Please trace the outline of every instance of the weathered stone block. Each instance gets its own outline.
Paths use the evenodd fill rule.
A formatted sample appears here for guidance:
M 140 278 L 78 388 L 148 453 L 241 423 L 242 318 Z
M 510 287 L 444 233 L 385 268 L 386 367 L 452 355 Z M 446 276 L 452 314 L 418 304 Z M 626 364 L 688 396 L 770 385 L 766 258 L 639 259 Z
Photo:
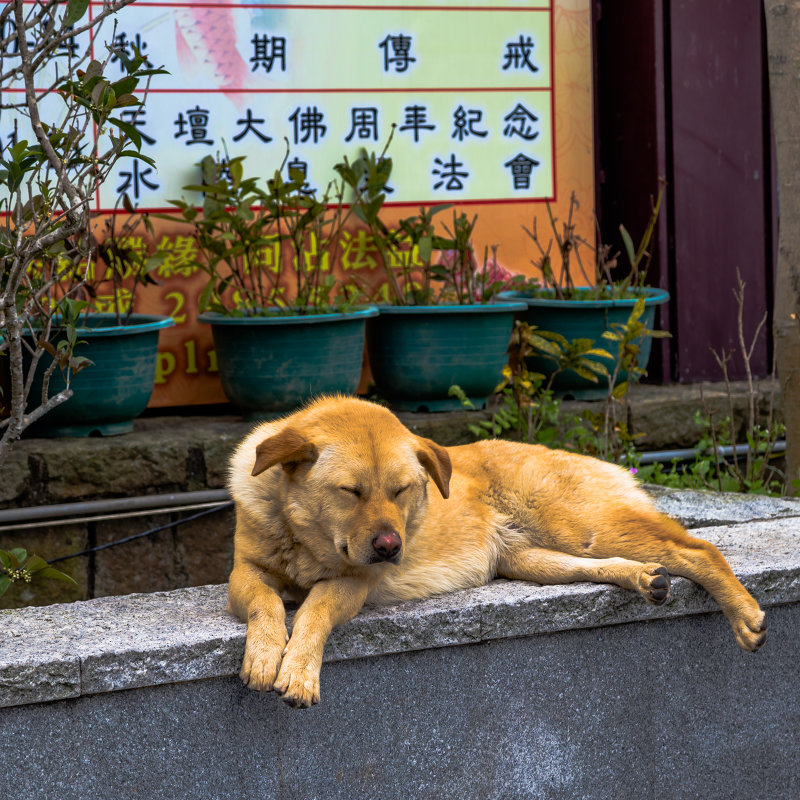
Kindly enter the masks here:
M 175 529 L 169 528 L 146 537 L 97 552 L 94 557 L 95 571 L 94 597 L 101 597 L 139 592 L 158 592 L 186 584 L 188 577 L 176 552 Z M 102 545 L 172 522 L 172 517 L 168 513 L 154 516 L 138 517 L 96 523 L 96 543 Z
M 195 586 L 218 583 L 226 583 L 233 565 L 233 543 L 235 524 L 235 510 L 231 508 L 180 526 L 175 537 L 176 560 L 181 566 L 181 572 L 186 575 L 186 582 L 182 586 Z
M 21 450 L 12 448 L 8 456 L 0 468 L 0 507 L 15 506 L 29 487 L 31 480 L 31 474 L 27 454 Z

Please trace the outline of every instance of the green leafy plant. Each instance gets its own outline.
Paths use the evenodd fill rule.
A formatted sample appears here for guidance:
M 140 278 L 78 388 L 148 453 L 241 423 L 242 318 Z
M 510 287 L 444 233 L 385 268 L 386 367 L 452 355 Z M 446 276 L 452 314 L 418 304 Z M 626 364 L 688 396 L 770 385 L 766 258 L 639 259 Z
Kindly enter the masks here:
M 604 339 L 616 346 L 616 353 L 597 347 L 591 339 L 579 339 L 569 342 L 559 334 L 537 330 L 526 322 L 516 321 L 508 349 L 509 361 L 503 372 L 503 380 L 496 390 L 500 396 L 491 419 L 472 424 L 471 431 L 479 438 L 506 436 L 583 453 L 636 467 L 635 440 L 627 425 L 627 395 L 630 385 L 645 374 L 638 361 L 640 343 L 645 336 L 664 336 L 664 332 L 649 330 L 641 321 L 645 300 L 639 299 L 625 323 L 615 323 L 604 334 Z M 563 416 L 560 400 L 554 398 L 552 386 L 558 374 L 568 369 L 575 371 L 588 381 L 597 382 L 602 378 L 608 378 L 608 392 L 601 411 L 585 411 L 578 415 Z M 529 360 L 534 354 L 546 358 L 557 366 L 548 377 L 529 369 Z M 466 398 L 457 386 L 450 391 L 465 404 Z M 614 364 L 611 374 L 600 359 L 606 359 Z
M 635 290 L 644 287 L 651 258 L 650 247 L 663 200 L 664 182 L 661 178 L 657 199 L 650 199 L 651 211 L 649 219 L 638 245 L 634 245 L 632 237 L 623 225 L 619 226 L 627 262 L 627 272 L 622 279 L 614 279 L 613 272 L 619 265 L 619 253 L 614 253 L 609 245 L 590 243 L 577 234 L 574 214 L 579 205 L 576 195 L 572 191 L 567 218 L 561 223 L 554 217 L 550 203 L 546 204 L 551 235 L 545 245 L 539 234 L 535 217 L 530 228 L 522 226 L 539 253 L 532 263 L 541 275 L 542 287 L 529 289 L 532 296 L 552 294 L 558 300 L 603 299 L 617 299 L 637 296 Z M 585 285 L 577 285 L 572 271 L 576 262 Z M 583 252 L 591 253 L 591 257 L 585 258 Z
M 639 465 L 637 477 L 643 482 L 670 487 L 780 496 L 788 493 L 788 487 L 775 446 L 776 441 L 784 435 L 782 423 L 770 428 L 758 428 L 745 433 L 746 444 L 737 445 L 730 416 L 716 422 L 707 411 L 697 411 L 695 421 L 703 427 L 703 434 L 695 447 L 693 456 L 686 459 L 675 459 L 667 466 L 660 463 Z
M 14 548 L 10 550 L 0 550 L 0 597 L 6 593 L 12 585 L 20 583 L 29 584 L 36 583 L 45 579 L 53 579 L 68 582 L 75 584 L 76 582 L 71 576 L 51 566 L 38 555 L 29 555 L 24 548 Z
M 785 425 L 775 417 L 776 375 L 773 367 L 766 412 L 760 410 L 760 394 L 755 384 L 751 362 L 754 350 L 766 322 L 766 314 L 762 317 L 749 341 L 744 330 L 745 284 L 737 272 L 737 286 L 733 291 L 737 309 L 737 334 L 747 387 L 747 414 L 740 434 L 737 428 L 733 389 L 729 376 L 729 365 L 733 357 L 733 351 L 712 351 L 725 383 L 729 411 L 720 421 L 710 407 L 701 388 L 702 413 L 698 411 L 696 421 L 703 427 L 703 435 L 695 449 L 695 456 L 687 462 L 674 462 L 668 470 L 658 465 L 641 467 L 641 479 L 665 485 L 762 494 L 783 495 L 798 487 L 798 481 L 783 472 L 781 458 L 776 452 L 777 442 L 785 437 Z
M 569 342 L 559 334 L 541 331 L 522 321 L 516 321 L 508 347 L 509 361 L 503 370 L 503 380 L 495 389 L 501 399 L 495 406 L 491 419 L 480 422 L 472 432 L 479 438 L 491 438 L 507 434 L 521 441 L 551 445 L 565 446 L 558 424 L 560 401 L 554 397 L 552 386 L 557 375 L 567 369 L 575 370 L 589 381 L 597 382 L 600 376 L 608 376 L 607 368 L 597 357 L 611 358 L 611 354 L 600 348 L 596 348 L 591 340 L 581 339 Z M 528 359 L 533 353 L 555 362 L 556 368 L 548 378 L 528 368 Z M 451 387 L 451 395 L 458 397 L 467 407 L 466 398 L 458 387 Z
M 625 323 L 612 323 L 609 329 L 602 334 L 612 350 L 616 344 L 613 370 L 609 376 L 608 389 L 602 413 L 584 412 L 584 418 L 596 435 L 596 447 L 591 454 L 606 460 L 632 465 L 636 462 L 635 447 L 635 437 L 631 433 L 627 422 L 628 414 L 628 394 L 630 385 L 646 375 L 646 371 L 639 363 L 642 342 L 647 338 L 662 338 L 670 336 L 668 332 L 649 329 L 642 321 L 646 301 L 640 296 Z
M 207 156 L 201 161 L 202 184 L 183 186 L 185 191 L 204 192 L 202 213 L 187 199 L 169 201 L 180 211 L 180 221 L 191 224 L 201 257 L 195 263 L 208 274 L 209 280 L 200 298 L 200 308 L 230 315 L 253 316 L 278 313 L 302 314 L 323 312 L 333 307 L 346 307 L 359 299 L 356 287 L 335 278 L 333 268 L 337 259 L 342 233 L 353 212 L 344 199 L 346 187 L 343 181 L 331 181 L 321 198 L 307 188 L 304 172 L 290 165 L 287 179 L 282 175 L 286 162 L 261 186 L 258 177 L 244 175 L 244 157 L 232 157 L 223 161 Z
M 164 261 L 164 255 L 156 249 L 154 243 L 155 233 L 149 214 L 136 210 L 126 193 L 118 202 L 127 214 L 124 218 L 118 213 L 105 216 L 101 237 L 97 238 L 94 227 L 89 231 L 89 252 L 76 241 L 67 238 L 62 249 L 49 258 L 48 270 L 59 278 L 53 288 L 53 297 L 80 298 L 84 321 L 92 314 L 99 312 L 115 314 L 117 325 L 129 325 L 139 287 L 158 284 L 151 274 Z M 92 220 L 101 215 L 90 215 Z
M 451 225 L 442 224 L 442 233 L 437 233 L 435 217 L 453 206 L 445 204 L 419 208 L 417 212 L 400 220 L 395 229 L 390 228 L 380 217 L 393 167 L 393 161 L 386 154 L 388 143 L 381 154 L 364 152 L 352 162 L 346 158 L 334 167 L 350 191 L 355 214 L 366 225 L 382 266 L 386 281 L 382 298 L 397 305 L 471 304 L 488 302 L 501 291 L 520 288 L 527 284 L 524 276 L 513 276 L 498 265 L 495 246 L 490 260 L 487 247 L 480 266 L 471 243 L 477 219 L 454 211 Z

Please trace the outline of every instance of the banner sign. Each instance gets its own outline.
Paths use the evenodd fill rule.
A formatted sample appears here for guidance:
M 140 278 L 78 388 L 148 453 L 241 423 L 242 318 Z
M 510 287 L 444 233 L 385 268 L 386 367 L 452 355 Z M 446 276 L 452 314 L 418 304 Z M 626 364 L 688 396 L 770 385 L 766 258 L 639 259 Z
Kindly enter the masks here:
M 476 250 L 499 242 L 499 260 L 512 271 L 530 273 L 530 248 L 521 229 L 550 202 L 565 214 L 571 189 L 586 190 L 578 222 L 591 239 L 593 224 L 590 12 L 588 0 L 506 0 L 494 6 L 480 0 L 375 0 L 262 3 L 137 0 L 104 24 L 94 46 L 94 58 L 104 60 L 103 42 L 133 54 L 134 47 L 155 67 L 164 67 L 170 74 L 154 76 L 145 107 L 122 110 L 122 119 L 135 125 L 156 168 L 130 158 L 121 161 L 94 198 L 97 214 L 115 213 L 125 193 L 140 210 L 167 211 L 170 199 L 193 198 L 181 187 L 199 182 L 198 162 L 208 154 L 219 158 L 245 156 L 245 173 L 270 177 L 276 169 L 301 168 L 309 191 L 323 192 L 334 177 L 333 164 L 364 151 L 387 152 L 394 164 L 387 201 L 389 214 L 422 204 L 451 203 L 478 217 Z M 159 244 L 169 252 L 157 275 L 160 291 L 149 290 L 137 299 L 138 309 L 173 314 L 179 325 L 162 334 L 162 367 L 153 403 L 160 406 L 224 400 L 213 372 L 215 366 L 208 331 L 196 323 L 196 299 L 206 280 L 191 264 L 194 245 L 189 228 L 158 221 Z M 31 136 L 23 117 L 5 112 L 0 118 L 0 145 Z M 49 95 L 41 104 L 44 119 L 58 118 L 60 99 Z M 563 173 L 571 177 L 572 185 L 558 185 Z M 110 75 L 123 68 L 111 58 Z

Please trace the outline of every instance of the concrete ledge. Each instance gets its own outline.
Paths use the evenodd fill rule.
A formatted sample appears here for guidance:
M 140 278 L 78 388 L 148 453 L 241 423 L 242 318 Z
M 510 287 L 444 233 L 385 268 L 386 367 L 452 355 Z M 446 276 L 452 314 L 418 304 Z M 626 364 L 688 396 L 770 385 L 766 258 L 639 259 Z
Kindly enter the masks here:
M 39 608 L 0 611 L 3 646 L 0 652 L 0 705 L 9 706 L 52 701 L 126 689 L 236 675 L 243 655 L 245 627 L 226 612 L 226 587 L 219 585 L 85 601 Z M 352 621 L 334 631 L 326 648 L 326 661 L 338 661 L 594 627 L 703 614 L 719 610 L 704 591 L 687 580 L 674 579 L 671 599 L 662 607 L 651 607 L 634 594 L 612 586 L 586 584 L 546 587 L 524 582 L 496 581 L 487 586 L 414 602 L 366 609 Z M 764 607 L 800 602 L 800 501 L 666 491 L 657 502 L 696 523 L 719 523 L 696 529 L 694 533 L 715 543 L 725 554 L 737 575 Z
M 735 644 L 728 624 L 705 593 L 687 580 L 674 580 L 671 602 L 657 609 L 622 588 L 587 584 L 547 587 L 507 581 L 419 602 L 367 609 L 331 635 L 322 672 L 322 703 L 307 712 L 289 709 L 273 695 L 246 690 L 237 677 L 246 628 L 225 612 L 225 586 L 211 586 L 0 612 L 0 729 L 5 797 L 9 800 L 163 800 L 249 800 L 253 798 L 373 800 L 606 800 L 613 797 L 657 797 L 661 800 L 797 800 L 800 781 L 798 666 L 800 659 L 800 507 L 797 502 L 667 491 L 658 501 L 695 524 L 697 534 L 717 543 L 743 581 L 767 610 L 771 637 L 757 655 L 743 653 Z

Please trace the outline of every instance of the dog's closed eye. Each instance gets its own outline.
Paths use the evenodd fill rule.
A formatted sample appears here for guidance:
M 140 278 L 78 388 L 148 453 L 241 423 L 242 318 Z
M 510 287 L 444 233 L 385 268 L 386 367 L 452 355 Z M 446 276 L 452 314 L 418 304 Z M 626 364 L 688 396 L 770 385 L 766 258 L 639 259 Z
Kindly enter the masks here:
M 361 498 L 361 491 L 358 487 L 348 486 L 339 486 L 340 490 L 357 498 Z
M 409 489 L 411 484 L 407 484 L 399 488 L 394 491 L 394 497 L 397 498 L 402 494 Z

